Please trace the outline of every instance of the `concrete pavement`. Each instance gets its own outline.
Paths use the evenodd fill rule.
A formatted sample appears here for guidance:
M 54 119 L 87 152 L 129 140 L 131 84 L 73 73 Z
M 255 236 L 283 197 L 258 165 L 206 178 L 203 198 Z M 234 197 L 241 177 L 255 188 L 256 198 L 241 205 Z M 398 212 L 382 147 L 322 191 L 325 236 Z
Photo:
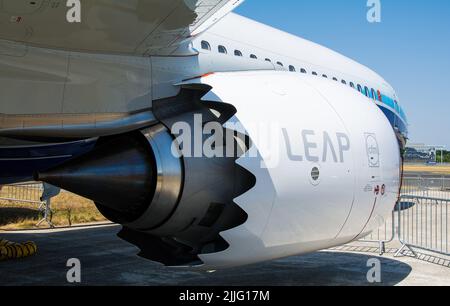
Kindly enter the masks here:
M 82 285 L 226 285 L 259 286 L 282 285 L 335 285 L 339 286 L 358 285 L 372 285 L 367 282 L 367 263 L 370 258 L 377 258 L 381 261 L 382 285 L 450 285 L 450 268 L 407 257 L 397 259 L 390 254 L 380 258 L 374 254 L 347 252 L 344 247 L 339 251 L 325 251 L 303 256 L 298 256 L 257 265 L 210 273 L 169 268 L 136 257 L 137 249 L 115 236 L 120 229 L 119 225 L 93 228 L 82 228 L 69 230 L 13 233 L 0 233 L 0 237 L 14 241 L 34 240 L 38 245 L 39 251 L 37 256 L 17 261 L 0 262 L 0 285 L 69 285 L 66 280 L 67 267 L 66 263 L 69 258 L 79 258 L 82 266 Z

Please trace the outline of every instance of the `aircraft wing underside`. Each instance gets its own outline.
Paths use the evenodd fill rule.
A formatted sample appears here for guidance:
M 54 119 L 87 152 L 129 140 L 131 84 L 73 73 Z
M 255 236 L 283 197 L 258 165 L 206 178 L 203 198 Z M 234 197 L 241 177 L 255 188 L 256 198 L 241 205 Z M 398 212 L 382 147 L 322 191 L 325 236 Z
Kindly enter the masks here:
M 81 0 L 80 10 L 81 22 L 68 22 L 67 16 L 70 9 L 66 0 L 0 0 L 0 39 L 18 42 L 40 47 L 89 52 L 129 54 L 130 55 L 180 55 L 180 46 L 191 37 L 200 33 L 215 23 L 241 3 L 244 0 L 87 0 Z M 185 47 L 182 52 L 188 52 Z

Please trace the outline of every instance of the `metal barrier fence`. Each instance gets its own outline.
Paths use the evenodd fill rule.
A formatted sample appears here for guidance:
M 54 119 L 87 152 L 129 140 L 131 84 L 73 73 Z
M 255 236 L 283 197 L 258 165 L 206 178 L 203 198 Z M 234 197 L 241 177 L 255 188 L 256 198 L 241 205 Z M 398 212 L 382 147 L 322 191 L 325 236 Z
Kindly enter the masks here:
M 42 198 L 44 191 L 44 185 L 41 183 L 23 183 L 21 184 L 17 184 L 2 186 L 0 186 L 0 201 L 16 205 L 25 204 L 27 205 L 32 204 L 36 204 L 38 209 L 42 214 L 42 219 L 35 226 L 40 226 L 44 221 L 52 228 L 54 227 L 51 221 L 52 216 L 52 212 L 50 206 L 50 200 L 48 199 L 46 200 Z
M 43 189 L 43 184 L 31 183 L 29 184 L 21 184 L 1 186 L 0 189 L 0 200 L 9 202 L 33 204 L 37 204 L 39 205 L 44 203 L 41 200 Z
M 390 243 L 395 239 L 396 229 L 396 224 L 395 211 L 392 211 L 391 217 L 387 219 L 384 225 L 373 232 L 369 235 L 359 240 L 363 242 L 374 243 L 379 243 L 379 251 L 381 256 L 386 252 L 386 244 Z
M 385 253 L 387 244 L 398 240 L 401 246 L 397 251 L 396 256 L 402 255 L 405 249 L 409 249 L 413 255 L 417 256 L 415 249 L 427 251 L 450 257 L 450 252 L 449 238 L 450 234 L 449 221 L 450 217 L 449 213 L 450 207 L 450 178 L 444 177 L 437 178 L 423 177 L 404 177 L 400 200 L 393 211 L 391 216 L 384 225 L 370 235 L 360 240 L 362 242 L 379 243 L 380 256 Z
M 414 248 L 450 256 L 449 249 L 449 213 L 450 199 L 430 198 L 412 195 L 403 195 L 399 204 L 398 219 L 398 238 L 402 246 L 399 250 L 396 255 L 402 254 L 403 250 L 407 247 L 415 256 Z
M 404 195 L 417 196 L 431 198 L 450 199 L 450 177 L 440 177 L 436 178 L 426 177 L 405 177 L 403 180 L 403 184 L 401 194 Z

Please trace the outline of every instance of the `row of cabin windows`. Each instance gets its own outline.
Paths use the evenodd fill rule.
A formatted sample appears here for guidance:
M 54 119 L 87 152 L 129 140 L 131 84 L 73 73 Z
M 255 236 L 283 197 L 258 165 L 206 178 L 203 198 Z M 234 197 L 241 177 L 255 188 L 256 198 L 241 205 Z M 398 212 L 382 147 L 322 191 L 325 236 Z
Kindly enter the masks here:
M 204 50 L 211 51 L 211 45 L 206 41 L 202 41 L 201 44 L 201 48 Z M 228 54 L 228 51 L 225 46 L 221 45 L 219 45 L 218 48 L 218 52 L 222 54 Z M 239 57 L 243 57 L 243 53 L 239 50 L 234 50 L 234 55 Z M 254 59 L 258 59 L 258 58 L 255 54 L 252 54 L 251 53 L 250 58 Z M 265 61 L 270 62 L 272 61 L 268 58 L 266 58 Z M 283 66 L 283 65 L 281 62 L 277 62 L 278 65 Z
M 366 85 L 364 88 L 359 84 L 355 85 L 352 81 L 348 84 L 353 88 L 356 89 L 361 93 L 372 99 L 377 100 L 381 102 L 382 98 L 380 91 L 375 91 L 373 88 L 369 90 L 369 89 Z M 211 51 L 211 45 L 206 41 L 201 41 L 201 48 L 204 50 Z M 218 45 L 218 52 L 222 54 L 228 54 L 226 47 L 222 45 Z M 243 57 L 243 53 L 239 50 L 235 50 L 234 55 L 239 57 Z M 290 64 L 289 69 L 290 72 L 296 72 L 296 68 Z M 250 54 L 250 58 L 255 59 L 259 59 L 255 54 Z M 307 73 L 306 69 L 301 68 L 300 72 L 305 74 Z M 281 62 L 277 62 L 276 64 L 284 68 L 284 64 Z M 347 85 L 347 80 L 341 80 L 341 84 Z M 318 76 L 317 72 L 313 71 L 311 75 Z M 340 81 L 336 77 L 332 77 L 333 81 Z M 272 62 L 272 60 L 268 58 L 265 58 L 265 61 Z M 322 74 L 322 77 L 327 78 L 329 77 L 325 74 Z

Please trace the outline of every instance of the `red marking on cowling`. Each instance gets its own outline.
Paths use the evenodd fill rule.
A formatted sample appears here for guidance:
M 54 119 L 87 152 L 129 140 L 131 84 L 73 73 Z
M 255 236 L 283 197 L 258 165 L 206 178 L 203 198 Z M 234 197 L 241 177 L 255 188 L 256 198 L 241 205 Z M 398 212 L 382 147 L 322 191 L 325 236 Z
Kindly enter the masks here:
M 377 185 L 374 190 L 375 195 L 379 195 L 380 191 L 380 187 L 381 186 Z

